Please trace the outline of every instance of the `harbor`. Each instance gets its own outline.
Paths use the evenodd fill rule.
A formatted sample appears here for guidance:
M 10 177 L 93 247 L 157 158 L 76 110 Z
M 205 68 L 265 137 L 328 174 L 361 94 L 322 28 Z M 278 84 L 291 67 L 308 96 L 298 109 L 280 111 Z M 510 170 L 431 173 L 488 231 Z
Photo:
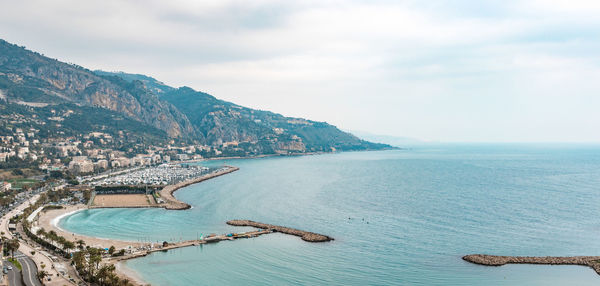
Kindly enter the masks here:
M 95 189 L 91 199 L 88 205 L 89 208 L 163 208 L 171 210 L 183 210 L 188 209 L 192 206 L 184 202 L 178 200 L 173 196 L 174 192 L 187 186 L 237 171 L 239 168 L 231 166 L 224 166 L 220 168 L 210 170 L 204 167 L 194 167 L 184 168 L 174 165 L 164 166 L 139 170 L 130 173 L 122 174 L 116 177 L 105 178 L 100 181 L 92 182 L 89 185 Z

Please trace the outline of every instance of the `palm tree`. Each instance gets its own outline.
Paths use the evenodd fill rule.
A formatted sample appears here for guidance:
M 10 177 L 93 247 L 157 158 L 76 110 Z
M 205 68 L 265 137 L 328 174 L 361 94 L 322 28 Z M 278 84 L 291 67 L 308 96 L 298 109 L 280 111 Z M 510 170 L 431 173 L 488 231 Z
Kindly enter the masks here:
M 75 244 L 73 242 L 66 240 L 63 244 L 63 248 L 65 252 L 69 253 L 69 249 L 70 250 L 75 248 Z
M 65 244 L 67 240 L 63 237 L 62 236 L 58 236 L 56 239 L 57 243 L 63 247 L 60 247 L 64 249 L 64 244 Z
M 80 239 L 81 240 L 76 241 L 77 245 L 77 247 L 81 250 L 85 249 L 84 248 L 85 243 L 86 245 L 85 241 L 84 241 Z
M 47 234 L 46 236 L 50 241 L 53 245 L 53 242 L 55 242 L 57 238 L 57 234 L 54 230 L 50 230 Z
M 37 235 L 40 236 L 44 236 L 44 238 L 47 234 L 46 231 L 42 228 L 41 228 L 37 231 Z
M 14 251 L 18 250 L 18 249 L 20 245 L 19 241 L 16 239 L 13 239 L 6 241 L 5 246 L 6 247 L 9 252 L 10 250 L 13 260 L 14 258 Z
M 37 275 L 40 280 L 43 281 L 45 277 L 47 277 L 49 275 L 46 271 L 42 270 L 40 271 L 39 271 Z
M 110 277 L 114 274 L 113 272 L 115 271 L 115 267 L 113 264 L 109 264 L 107 265 L 103 265 L 98 271 L 96 276 L 98 280 L 100 283 L 98 284 L 102 285 L 107 284 L 106 281 L 110 279 Z

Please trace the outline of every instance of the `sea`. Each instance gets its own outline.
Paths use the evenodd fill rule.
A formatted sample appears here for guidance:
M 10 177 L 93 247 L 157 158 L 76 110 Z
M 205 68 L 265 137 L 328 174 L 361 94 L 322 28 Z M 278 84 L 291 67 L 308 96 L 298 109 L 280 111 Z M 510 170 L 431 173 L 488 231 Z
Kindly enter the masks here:
M 145 281 L 153 285 L 600 285 L 600 276 L 590 268 L 579 266 L 512 265 L 496 267 L 475 265 L 462 260 L 462 255 L 479 253 L 500 255 L 545 256 L 600 255 L 600 146 L 579 144 L 429 144 L 394 150 L 200 162 L 208 166 L 231 165 L 239 167 L 239 171 L 184 188 L 174 193 L 177 198 L 192 205 L 192 209 L 180 211 L 157 209 L 95 209 L 82 211 L 63 218 L 58 225 L 71 232 L 98 237 L 158 243 L 194 239 L 213 233 L 241 232 L 252 228 L 228 226 L 225 222 L 232 219 L 247 219 L 325 234 L 336 239 L 330 243 L 308 243 L 295 236 L 275 233 L 259 237 L 159 252 L 126 262 L 124 266 L 136 272 Z

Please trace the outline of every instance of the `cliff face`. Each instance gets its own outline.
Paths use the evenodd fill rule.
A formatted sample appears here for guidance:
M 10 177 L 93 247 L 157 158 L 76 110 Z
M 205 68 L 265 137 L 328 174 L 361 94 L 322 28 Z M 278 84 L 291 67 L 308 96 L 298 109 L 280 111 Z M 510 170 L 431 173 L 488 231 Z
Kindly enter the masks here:
M 186 117 L 170 104 L 161 100 L 155 95 L 147 90 L 141 82 L 130 83 L 116 77 L 103 77 L 81 67 L 60 62 L 0 40 L 0 87 L 9 101 L 38 102 L 49 103 L 70 102 L 82 105 L 87 105 L 101 107 L 124 114 L 130 117 L 165 131 L 172 137 L 195 135 L 195 130 Z

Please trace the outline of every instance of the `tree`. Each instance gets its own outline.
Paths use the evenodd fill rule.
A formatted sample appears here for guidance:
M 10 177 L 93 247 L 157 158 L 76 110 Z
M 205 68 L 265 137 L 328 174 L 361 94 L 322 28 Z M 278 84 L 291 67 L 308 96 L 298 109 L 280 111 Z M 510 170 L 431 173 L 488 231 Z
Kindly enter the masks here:
M 63 248 L 65 251 L 65 252 L 69 253 L 69 249 L 70 250 L 75 248 L 75 244 L 73 242 L 66 240 L 63 244 Z
M 83 251 L 79 251 L 74 254 L 72 259 L 76 269 L 81 273 L 83 273 L 86 269 L 87 267 L 86 263 L 85 252 Z
M 53 230 L 51 230 L 46 234 L 48 235 L 46 235 L 48 239 L 52 241 L 56 241 L 57 237 L 57 233 Z
M 40 271 L 39 271 L 37 275 L 39 279 L 43 281 L 45 277 L 47 277 L 49 275 L 46 271 L 42 270 Z
M 11 255 L 14 260 L 14 252 L 19 249 L 20 244 L 18 240 L 16 239 L 10 239 L 5 242 L 5 246 L 10 253 L 11 251 Z
M 107 283 L 106 282 L 112 277 L 110 276 L 114 276 L 115 266 L 112 264 L 108 264 L 104 265 L 99 269 L 97 274 L 96 277 L 101 285 L 106 285 Z
M 112 255 L 113 255 L 114 251 L 115 253 L 116 248 L 114 246 L 110 246 L 109 250 L 108 251 L 109 254 Z
M 102 258 L 101 254 L 101 250 L 96 248 L 90 248 L 89 250 L 88 248 L 89 258 L 90 274 L 94 274 L 94 270 L 97 270 L 99 267 L 99 263 L 101 262 Z M 95 265 L 95 269 L 93 268 L 91 267 Z
M 44 236 L 44 238 L 47 234 L 45 230 L 43 229 L 45 228 L 40 228 L 37 232 L 36 234 L 39 236 Z
M 80 239 L 81 240 L 78 240 L 76 241 L 78 249 L 83 250 L 85 245 L 85 241 L 84 241 Z

